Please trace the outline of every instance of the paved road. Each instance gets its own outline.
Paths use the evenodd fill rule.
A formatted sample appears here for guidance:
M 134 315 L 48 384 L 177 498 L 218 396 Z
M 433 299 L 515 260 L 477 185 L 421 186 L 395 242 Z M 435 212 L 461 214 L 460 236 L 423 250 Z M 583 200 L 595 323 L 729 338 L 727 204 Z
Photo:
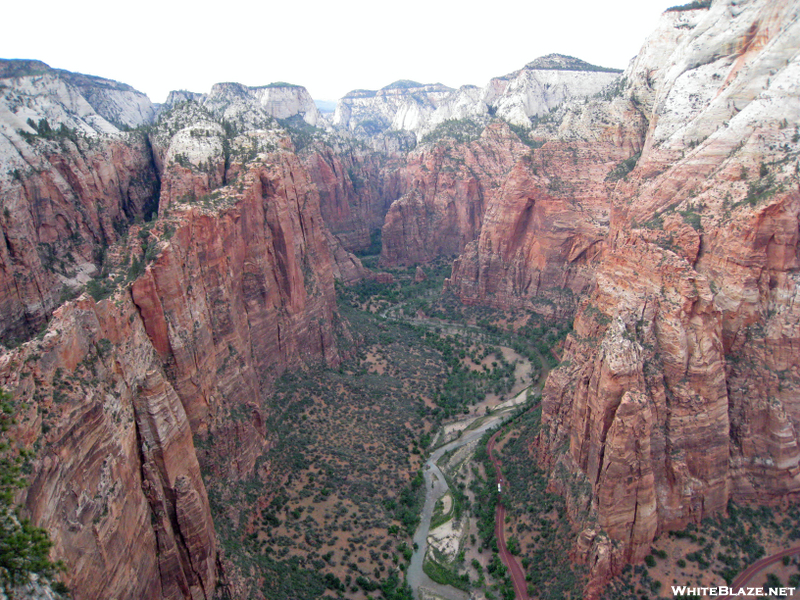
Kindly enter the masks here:
M 508 550 L 506 545 L 504 528 L 505 524 L 505 509 L 503 504 L 501 495 L 497 506 L 495 526 L 495 534 L 497 539 L 499 555 L 501 559 L 508 569 L 514 588 L 517 600 L 528 600 L 526 581 L 524 573 L 516 559 Z M 500 430 L 491 437 L 487 446 L 487 450 L 496 472 L 498 485 L 502 488 L 506 486 L 506 482 L 502 478 L 499 461 L 493 451 Z
M 732 590 L 737 591 L 743 587 L 747 587 L 747 585 L 754 576 L 767 567 L 780 561 L 783 557 L 792 555 L 800 552 L 800 546 L 787 549 L 755 562 L 746 569 L 738 576 L 734 580 L 730 587 Z M 737 596 L 724 596 L 719 600 L 728 600 Z

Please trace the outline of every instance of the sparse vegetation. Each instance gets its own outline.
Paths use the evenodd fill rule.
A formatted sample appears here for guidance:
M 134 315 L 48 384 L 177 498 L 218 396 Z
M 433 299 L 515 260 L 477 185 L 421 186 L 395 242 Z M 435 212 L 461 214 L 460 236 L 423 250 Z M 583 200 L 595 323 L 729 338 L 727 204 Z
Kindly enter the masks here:
M 27 453 L 19 449 L 12 447 L 6 433 L 14 421 L 15 407 L 12 397 L 0 388 L 0 591 L 13 597 L 13 588 L 28 584 L 34 575 L 49 579 L 62 567 L 49 561 L 49 551 L 52 545 L 46 530 L 35 526 L 26 518 L 22 517 L 12 502 L 17 491 L 27 485 L 22 475 L 22 463 Z
M 532 149 L 536 149 L 541 147 L 544 145 L 544 141 L 535 139 L 530 137 L 533 131 L 509 122 L 507 123 L 509 127 L 519 139 L 523 143 Z
M 575 538 L 566 515 L 566 504 L 561 496 L 548 492 L 548 474 L 539 468 L 530 452 L 541 426 L 541 407 L 535 407 L 521 414 L 509 428 L 504 442 L 497 445 L 501 459 L 506 483 L 503 494 L 503 501 L 511 518 L 511 527 L 523 565 L 533 566 L 525 569 L 531 592 L 543 599 L 576 599 L 582 597 L 582 590 L 587 580 L 587 572 L 585 566 L 575 564 L 568 558 Z M 484 470 L 491 464 L 484 459 Z M 488 529 L 490 525 L 487 521 L 483 528 Z
M 690 524 L 683 530 L 672 531 L 656 540 L 650 554 L 645 559 L 645 565 L 628 566 L 621 576 L 615 579 L 604 594 L 605 599 L 639 600 L 643 592 L 648 598 L 671 597 L 671 593 L 664 594 L 670 584 L 716 585 L 722 583 L 729 585 L 748 566 L 774 551 L 794 544 L 800 537 L 800 529 L 797 525 L 800 511 L 796 505 L 790 504 L 779 511 L 767 506 L 753 507 L 729 502 L 726 513 L 704 519 L 699 525 Z M 780 568 L 800 582 L 800 568 L 795 558 L 782 562 Z M 766 573 L 767 581 L 779 587 L 776 573 Z
M 49 140 L 63 140 L 68 139 L 77 142 L 78 134 L 76 129 L 68 127 L 62 122 L 57 129 L 53 129 L 46 118 L 42 118 L 37 122 L 32 121 L 29 117 L 26 124 L 35 130 L 35 135 L 20 129 L 19 133 L 26 141 L 31 142 L 37 137 Z
M 609 173 L 606 177 L 606 181 L 616 181 L 624 178 L 634 169 L 642 153 L 637 153 L 617 164 Z
M 429 133 L 422 137 L 420 143 L 427 144 L 431 144 L 445 139 L 449 139 L 461 144 L 470 142 L 479 138 L 484 128 L 483 124 L 477 121 L 470 119 L 452 119 L 443 122 Z
M 679 12 L 691 10 L 702 9 L 706 9 L 710 8 L 711 0 L 695 0 L 695 1 L 682 5 L 678 5 L 667 8 L 665 12 Z

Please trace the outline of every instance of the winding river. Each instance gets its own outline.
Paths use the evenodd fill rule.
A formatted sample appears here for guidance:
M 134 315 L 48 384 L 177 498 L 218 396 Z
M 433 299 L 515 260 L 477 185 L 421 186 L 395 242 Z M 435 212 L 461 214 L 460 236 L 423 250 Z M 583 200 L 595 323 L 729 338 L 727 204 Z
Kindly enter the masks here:
M 468 593 L 449 586 L 439 584 L 430 579 L 423 571 L 422 567 L 427 547 L 427 539 L 434 507 L 436 503 L 449 489 L 446 479 L 436 463 L 447 452 L 461 447 L 482 437 L 486 431 L 498 427 L 508 415 L 507 410 L 488 417 L 476 416 L 470 420 L 472 424 L 479 419 L 486 419 L 479 427 L 471 430 L 465 430 L 459 438 L 440 447 L 431 454 L 424 466 L 423 472 L 426 491 L 426 495 L 420 523 L 413 538 L 416 548 L 407 571 L 407 581 L 413 590 L 415 598 L 420 599 L 420 588 L 423 588 L 446 600 L 466 600 L 470 597 Z
M 498 427 L 529 394 L 535 391 L 540 392 L 549 370 L 543 356 L 536 350 L 539 362 L 543 367 L 536 386 L 528 387 L 517 377 L 516 392 L 513 400 L 505 402 L 495 408 L 496 413 L 486 416 L 477 414 L 459 422 L 464 428 L 460 436 L 435 450 L 424 464 L 423 471 L 426 495 L 419 525 L 412 539 L 416 549 L 413 554 L 406 573 L 406 581 L 413 590 L 414 598 L 418 600 L 422 597 L 421 590 L 429 592 L 428 596 L 434 596 L 443 600 L 469 600 L 470 594 L 454 587 L 436 583 L 423 572 L 423 564 L 427 548 L 427 540 L 434 508 L 437 501 L 450 490 L 446 479 L 436 463 L 445 453 L 459 448 L 481 438 L 488 431 Z M 388 309 L 382 314 L 383 318 L 406 321 L 418 325 L 450 328 L 452 334 L 469 329 L 480 330 L 466 325 L 458 325 L 436 320 L 412 318 L 400 319 L 392 310 Z M 477 427 L 470 429 L 478 421 L 484 421 Z

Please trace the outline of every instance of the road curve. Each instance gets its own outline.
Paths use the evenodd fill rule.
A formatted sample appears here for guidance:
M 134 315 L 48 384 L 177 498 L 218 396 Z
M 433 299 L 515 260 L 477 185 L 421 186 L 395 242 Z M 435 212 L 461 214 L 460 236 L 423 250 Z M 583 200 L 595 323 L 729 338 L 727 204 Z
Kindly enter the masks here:
M 800 553 L 800 546 L 796 546 L 779 552 L 768 557 L 759 560 L 751 565 L 736 577 L 730 587 L 733 591 L 737 591 L 742 587 L 747 587 L 746 584 L 759 572 L 765 568 L 780 561 L 783 557 L 798 553 Z M 719 600 L 728 600 L 736 596 L 723 596 Z
M 495 534 L 497 539 L 498 551 L 501 559 L 508 569 L 513 583 L 515 593 L 517 600 L 528 600 L 526 581 L 524 573 L 516 559 L 508 550 L 506 545 L 504 528 L 505 522 L 505 510 L 501 496 L 498 501 L 495 523 Z M 487 445 L 487 450 L 496 472 L 498 485 L 505 486 L 506 482 L 503 480 L 499 461 L 493 452 L 496 440 L 501 431 L 497 431 L 490 439 Z

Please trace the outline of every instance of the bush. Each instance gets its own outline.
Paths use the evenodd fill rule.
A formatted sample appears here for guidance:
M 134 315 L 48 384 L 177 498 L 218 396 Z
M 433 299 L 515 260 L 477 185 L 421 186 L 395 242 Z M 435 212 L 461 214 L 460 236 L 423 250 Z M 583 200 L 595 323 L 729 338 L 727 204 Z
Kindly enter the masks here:
M 679 12 L 691 10 L 702 9 L 706 9 L 710 8 L 711 0 L 696 0 L 692 2 L 687 4 L 674 6 L 667 8 L 665 12 Z
M 613 170 L 606 176 L 606 181 L 616 181 L 625 177 L 634 169 L 642 153 L 640 152 L 617 164 Z
M 13 504 L 13 497 L 18 489 L 25 487 L 25 482 L 20 476 L 22 457 L 11 455 L 9 445 L 3 441 L 0 445 L 0 521 L 0 591 L 8 593 L 11 588 L 28 583 L 32 574 L 48 577 L 54 573 L 57 566 L 49 560 L 48 555 L 52 544 L 45 529 L 34 526 L 29 520 L 21 518 Z M 14 408 L 9 394 L 0 388 L 0 428 L 5 432 L 13 421 Z

